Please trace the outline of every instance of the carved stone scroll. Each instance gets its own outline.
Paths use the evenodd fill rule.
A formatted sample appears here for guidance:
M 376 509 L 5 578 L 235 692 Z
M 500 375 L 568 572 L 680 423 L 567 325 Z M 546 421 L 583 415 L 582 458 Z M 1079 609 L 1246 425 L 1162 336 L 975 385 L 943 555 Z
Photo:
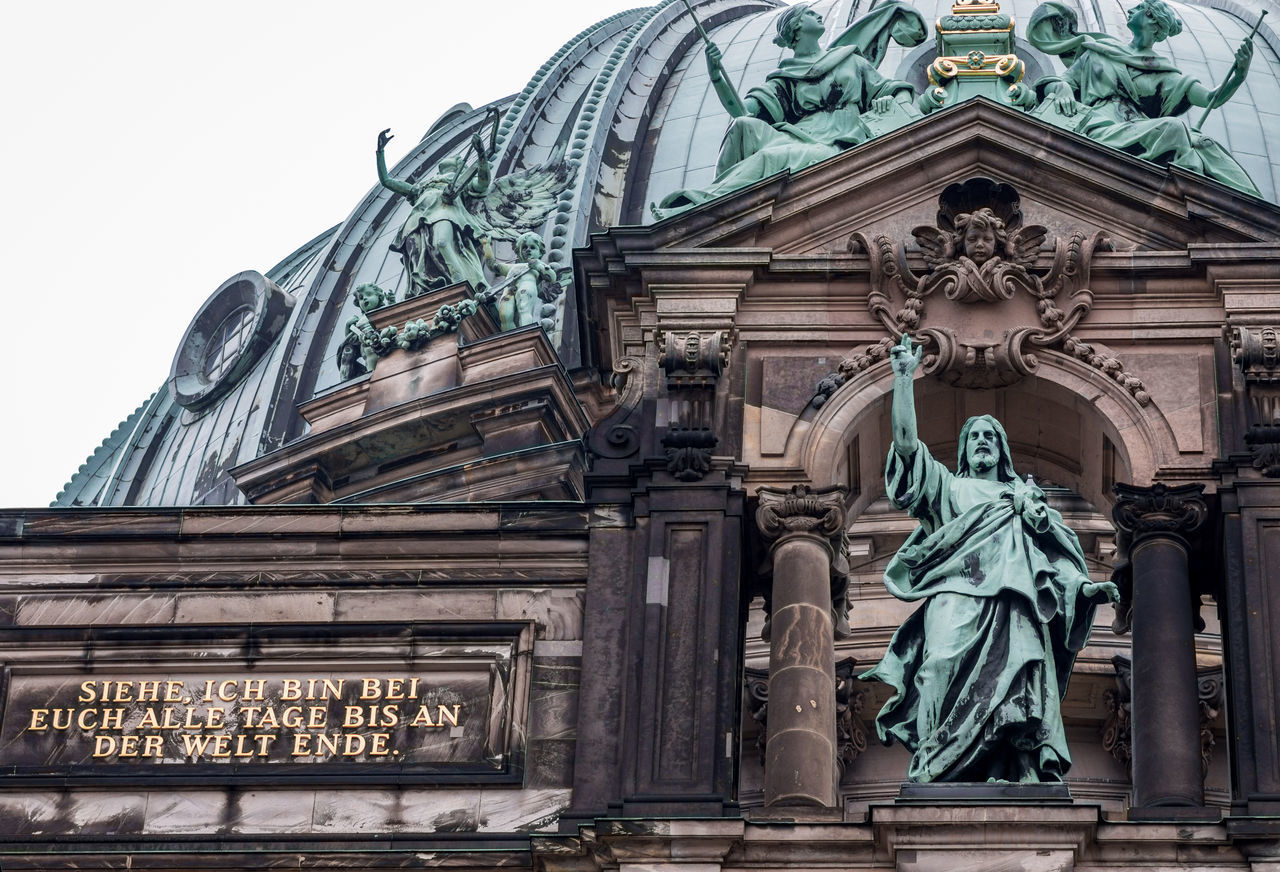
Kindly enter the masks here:
M 1243 377 L 1247 401 L 1248 429 L 1243 438 L 1253 457 L 1253 466 L 1270 478 L 1280 477 L 1280 328 L 1268 326 L 1261 327 L 1229 326 L 1224 329 L 1236 366 Z
M 947 188 L 942 194 L 936 227 L 921 226 L 912 230 L 926 268 L 919 273 L 901 243 L 884 235 L 853 234 L 849 243 L 850 251 L 866 251 L 871 265 L 868 309 L 888 334 L 842 361 L 837 371 L 820 382 L 811 403 L 818 407 L 841 385 L 861 371 L 887 358 L 889 349 L 907 332 L 926 345 L 923 370 L 958 388 L 990 389 L 1008 386 L 1037 371 L 1036 349 L 1058 349 L 1113 379 L 1145 406 L 1151 399 L 1141 380 L 1132 375 L 1118 358 L 1072 335 L 1072 330 L 1091 309 L 1094 297 L 1088 289 L 1093 252 L 1112 247 L 1107 233 L 1075 231 L 1052 241 L 1052 260 L 1047 270 L 1038 265 L 1048 233 L 1044 226 L 1024 224 L 1016 190 L 979 177 Z

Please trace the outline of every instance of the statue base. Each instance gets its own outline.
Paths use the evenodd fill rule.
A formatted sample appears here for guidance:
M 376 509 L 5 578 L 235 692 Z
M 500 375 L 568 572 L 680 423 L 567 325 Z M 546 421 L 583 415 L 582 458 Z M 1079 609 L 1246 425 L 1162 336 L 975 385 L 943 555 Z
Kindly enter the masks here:
M 978 805 L 1001 804 L 1071 804 L 1073 801 L 1067 785 L 1063 783 L 962 782 L 917 783 L 907 782 L 901 784 L 900 793 L 895 800 L 895 804 L 946 804 L 950 803 Z

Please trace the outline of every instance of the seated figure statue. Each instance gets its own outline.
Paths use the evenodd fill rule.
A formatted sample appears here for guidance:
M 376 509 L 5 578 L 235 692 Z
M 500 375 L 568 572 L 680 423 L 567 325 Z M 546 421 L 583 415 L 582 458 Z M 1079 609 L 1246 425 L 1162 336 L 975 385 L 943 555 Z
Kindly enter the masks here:
M 818 44 L 825 31 L 822 17 L 804 2 L 787 8 L 777 19 L 775 44 L 794 51 L 765 81 L 740 99 L 725 75 L 719 49 L 709 41 L 705 52 L 714 90 L 733 119 L 722 144 L 714 183 L 705 190 L 681 190 L 667 196 L 652 210 L 659 219 L 707 201 L 781 171 L 802 169 L 873 137 L 863 116 L 898 114 L 902 123 L 920 115 L 913 105 L 914 92 L 910 84 L 882 76 L 876 69 L 891 39 L 908 46 L 919 44 L 926 34 L 923 18 L 914 9 L 895 0 L 882 4 L 834 39 L 824 51 Z
M 971 417 L 960 432 L 956 473 L 948 471 L 917 438 L 912 376 L 922 357 L 906 335 L 893 350 L 892 443 L 885 472 L 888 494 L 895 506 L 906 509 L 921 523 L 888 564 L 884 583 L 897 598 L 922 604 L 895 633 L 881 662 L 862 677 L 888 683 L 894 692 L 877 717 L 877 732 L 884 743 L 901 742 L 912 754 L 907 775 L 914 782 L 1059 782 L 1071 764 L 1059 706 L 1078 651 L 1085 645 L 1098 603 L 1119 597 L 1114 583 L 1090 581 L 1079 541 L 1033 482 L 1017 479 L 1003 427 L 991 416 Z
M 1163 0 L 1143 0 L 1130 10 L 1127 21 L 1132 38 L 1128 43 L 1104 33 L 1078 33 L 1076 13 L 1059 2 L 1044 2 L 1033 13 L 1027 29 L 1027 40 L 1039 50 L 1059 56 L 1067 67 L 1064 75 L 1043 78 L 1035 84 L 1043 103 L 1037 112 L 1093 140 L 1141 158 L 1194 171 L 1239 190 L 1258 196 L 1257 188 L 1242 167 L 1218 143 L 1189 128 L 1179 117 L 1193 106 L 1216 108 L 1230 99 L 1243 82 L 1252 58 L 1253 44 L 1248 39 L 1238 48 L 1233 65 L 1219 88 L 1210 90 L 1153 50 L 1156 44 L 1182 31 L 1182 23 Z

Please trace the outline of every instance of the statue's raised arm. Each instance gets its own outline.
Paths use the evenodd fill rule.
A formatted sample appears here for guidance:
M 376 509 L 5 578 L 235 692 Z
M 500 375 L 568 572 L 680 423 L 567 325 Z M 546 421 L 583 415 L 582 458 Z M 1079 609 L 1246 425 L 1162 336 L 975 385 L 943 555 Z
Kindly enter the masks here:
M 904 333 L 899 344 L 893 347 L 890 352 L 894 378 L 892 406 L 892 432 L 894 450 L 903 460 L 908 459 L 915 453 L 918 443 L 915 410 L 913 377 L 922 357 L 922 347 L 916 347 L 914 351 L 910 335 Z
M 382 186 L 400 195 L 412 198 L 416 193 L 414 186 L 391 177 L 387 169 L 384 151 L 387 144 L 393 137 L 389 128 L 379 132 L 376 153 L 376 158 L 379 180 Z

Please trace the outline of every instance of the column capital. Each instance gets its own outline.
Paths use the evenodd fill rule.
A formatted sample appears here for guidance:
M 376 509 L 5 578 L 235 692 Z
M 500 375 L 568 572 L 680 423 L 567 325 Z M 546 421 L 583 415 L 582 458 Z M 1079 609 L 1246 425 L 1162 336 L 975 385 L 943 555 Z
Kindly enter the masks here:
M 1153 535 L 1164 535 L 1180 538 L 1197 530 L 1203 523 L 1209 511 L 1203 497 L 1204 485 L 1197 483 L 1175 486 L 1156 483 L 1147 488 L 1117 482 L 1113 487 L 1118 498 L 1111 514 L 1117 527 L 1137 539 Z
M 758 492 L 759 506 L 756 516 L 758 527 L 767 540 L 777 540 L 789 534 L 808 533 L 831 540 L 836 545 L 843 534 L 845 525 L 845 488 L 840 486 L 818 489 L 812 489 L 805 485 L 796 485 L 787 490 L 761 487 Z

